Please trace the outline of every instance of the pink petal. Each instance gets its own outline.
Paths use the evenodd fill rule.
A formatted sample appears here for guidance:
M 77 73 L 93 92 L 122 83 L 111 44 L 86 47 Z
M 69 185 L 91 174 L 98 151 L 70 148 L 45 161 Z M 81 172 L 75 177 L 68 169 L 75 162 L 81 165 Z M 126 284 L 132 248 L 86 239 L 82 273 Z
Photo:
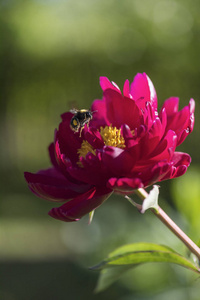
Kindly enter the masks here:
M 166 131 L 167 119 L 167 114 L 165 108 L 164 108 L 160 111 L 159 115 L 160 121 L 161 119 L 162 126 L 164 133 Z
M 128 98 L 131 98 L 132 97 L 130 93 L 130 87 L 129 80 L 126 80 L 124 84 L 123 93 L 124 96 Z
M 168 116 L 174 115 L 177 111 L 178 113 L 179 102 L 179 98 L 177 97 L 171 97 L 167 99 L 166 99 L 163 105 L 162 106 L 161 111 L 162 111 L 164 107 L 167 115 Z
M 127 124 L 131 129 L 135 129 L 137 127 L 141 124 L 142 116 L 141 112 L 135 103 L 136 102 L 130 99 L 131 98 L 124 97 L 120 94 L 113 90 L 109 89 L 104 92 L 104 96 L 106 101 L 107 116 L 110 123 L 118 128 L 120 128 L 122 124 Z
M 96 100 L 92 103 L 91 110 L 93 112 L 98 112 L 93 114 L 93 118 L 90 122 L 90 126 L 92 126 L 96 128 L 100 128 L 98 127 L 103 126 L 109 125 L 109 122 L 107 118 L 106 104 L 104 99 L 102 100 Z
M 150 102 L 150 104 L 153 108 L 155 112 L 157 109 L 157 97 L 155 89 L 149 77 L 144 73 L 143 74 L 139 73 L 134 77 L 134 79 L 131 85 L 131 96 L 132 94 L 134 100 L 136 101 L 138 106 L 143 109 L 147 108 L 146 107 L 146 103 L 149 102 Z
M 195 109 L 195 103 L 194 99 L 190 99 L 189 104 L 190 109 L 190 113 L 194 113 Z
M 105 91 L 107 89 L 111 89 L 116 91 L 120 93 L 121 93 L 120 89 L 119 88 L 115 83 L 111 83 L 107 77 L 100 77 L 100 85 L 103 91 Z
M 166 132 L 170 129 L 176 132 L 178 138 L 177 145 L 177 146 L 181 144 L 187 136 L 188 134 L 192 132 L 194 125 L 194 115 L 195 103 L 193 99 L 190 100 L 189 105 L 184 107 L 181 111 L 178 111 L 178 98 L 172 97 L 168 99 L 167 99 L 164 104 L 162 109 L 166 110 L 167 117 L 167 121 Z

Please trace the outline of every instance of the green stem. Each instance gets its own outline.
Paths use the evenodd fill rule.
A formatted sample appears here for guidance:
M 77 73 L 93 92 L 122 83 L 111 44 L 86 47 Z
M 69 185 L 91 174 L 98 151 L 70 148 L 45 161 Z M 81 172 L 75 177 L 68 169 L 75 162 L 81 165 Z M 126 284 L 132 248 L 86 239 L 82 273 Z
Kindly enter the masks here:
M 159 206 L 157 210 L 153 209 L 151 209 L 155 216 L 159 218 L 174 234 L 186 245 L 188 249 L 198 257 L 198 258 L 200 262 L 200 248 L 183 232 L 171 219 Z M 148 194 L 145 190 L 140 188 L 141 189 L 135 190 L 135 192 L 143 201 L 148 195 Z

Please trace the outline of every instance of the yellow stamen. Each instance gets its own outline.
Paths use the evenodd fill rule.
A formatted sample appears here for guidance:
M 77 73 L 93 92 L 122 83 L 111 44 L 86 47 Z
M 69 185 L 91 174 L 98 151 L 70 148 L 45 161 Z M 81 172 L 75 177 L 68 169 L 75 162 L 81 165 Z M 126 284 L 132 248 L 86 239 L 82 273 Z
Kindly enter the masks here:
M 116 129 L 118 128 L 110 126 L 106 126 L 104 127 L 100 127 L 100 133 L 103 139 L 106 146 L 112 146 L 120 148 L 125 148 L 125 141 L 122 135 L 121 134 L 121 129 Z
M 125 141 L 122 135 L 121 134 L 121 129 L 117 129 L 116 127 L 112 127 L 112 125 L 110 126 L 100 127 L 100 133 L 104 142 L 105 145 L 107 146 L 111 146 L 121 148 L 125 148 Z M 84 159 L 89 152 L 90 152 L 95 155 L 96 155 L 96 149 L 95 149 L 85 140 L 84 140 L 81 145 L 81 147 L 77 152 L 79 156 L 79 161 L 77 162 L 78 166 L 83 167 L 82 163 L 80 162 L 80 158 L 83 157 Z
M 90 152 L 95 155 L 96 154 L 96 150 L 85 140 L 84 139 L 81 145 L 81 148 L 78 149 L 77 152 L 79 156 L 79 161 L 76 163 L 81 167 L 83 167 L 81 161 L 80 163 L 80 158 L 83 157 L 85 158 L 88 153 Z

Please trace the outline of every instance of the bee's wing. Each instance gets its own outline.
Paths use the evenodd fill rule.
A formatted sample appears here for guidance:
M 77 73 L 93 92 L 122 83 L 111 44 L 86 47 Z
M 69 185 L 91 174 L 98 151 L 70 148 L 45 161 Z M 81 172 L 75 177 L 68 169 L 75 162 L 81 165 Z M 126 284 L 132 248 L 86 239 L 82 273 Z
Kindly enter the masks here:
M 74 108 L 70 110 L 71 113 L 75 114 L 79 111 L 78 110 Z

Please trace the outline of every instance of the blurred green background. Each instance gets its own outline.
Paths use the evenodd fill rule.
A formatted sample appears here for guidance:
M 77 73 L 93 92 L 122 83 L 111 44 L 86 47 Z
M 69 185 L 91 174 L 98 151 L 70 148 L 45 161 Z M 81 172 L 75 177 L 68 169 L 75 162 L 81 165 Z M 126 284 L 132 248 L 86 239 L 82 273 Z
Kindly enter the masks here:
M 200 204 L 199 139 L 200 49 L 200 2 L 196 0 L 105 0 L 0 0 L 0 59 L 1 143 L 0 156 L 1 160 L 0 221 L 0 299 L 6 300 L 61 299 L 111 299 L 127 300 L 134 299 L 149 300 L 154 299 L 199 300 L 200 282 L 192 273 L 177 266 L 162 264 L 150 264 L 139 267 L 128 273 L 117 283 L 101 294 L 93 294 L 99 273 L 89 271 L 88 267 L 101 261 L 108 253 L 124 243 L 137 242 L 153 242 L 168 245 L 183 254 L 187 252 L 184 246 L 148 211 L 143 217 L 121 197 L 114 196 L 96 211 L 93 223 L 89 227 L 87 218 L 72 224 L 66 224 L 50 218 L 47 214 L 52 204 L 35 197 L 28 189 L 23 177 L 23 171 L 33 172 L 50 166 L 47 150 L 48 145 L 53 141 L 54 130 L 60 122 L 60 114 L 73 107 L 82 108 L 89 108 L 93 100 L 102 97 L 102 92 L 99 86 L 99 76 L 106 76 L 117 83 L 121 89 L 126 78 L 131 81 L 137 72 L 146 72 L 152 80 L 156 89 L 160 107 L 165 99 L 171 96 L 180 96 L 180 108 L 186 105 L 191 97 L 196 100 L 196 121 L 194 131 L 178 149 L 192 155 L 192 165 L 182 178 L 160 184 L 160 204 L 182 229 L 197 242 L 200 237 Z

